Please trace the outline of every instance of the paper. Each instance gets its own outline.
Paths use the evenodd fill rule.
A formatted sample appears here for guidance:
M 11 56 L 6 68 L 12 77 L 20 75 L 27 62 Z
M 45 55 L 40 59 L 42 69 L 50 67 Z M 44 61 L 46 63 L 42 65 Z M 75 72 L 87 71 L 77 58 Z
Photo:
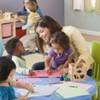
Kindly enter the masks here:
M 85 88 L 83 89 L 87 90 L 93 86 L 90 84 L 83 83 L 71 82 L 67 82 L 65 83 L 69 86 L 76 86 L 81 88 Z
M 36 92 L 32 93 L 29 93 L 28 97 L 32 97 L 45 96 L 50 96 L 51 95 L 59 88 L 61 84 L 55 84 L 57 85 L 54 84 L 52 85 L 35 85 L 34 87 L 34 91 Z M 18 91 L 21 95 L 25 95 L 29 92 L 26 90 L 22 89 L 18 89 L 18 90 L 17 93 Z
M 63 83 L 61 87 L 58 89 L 57 89 L 56 93 L 57 93 L 63 97 L 63 98 L 67 99 L 79 96 L 89 95 L 89 94 L 85 89 L 71 84 L 69 85 L 68 83 L 68 86 L 66 81 L 65 83 Z
M 60 76 L 60 71 L 55 71 L 49 72 L 42 70 L 38 71 L 33 71 L 31 75 L 31 77 L 60 77 L 61 75 Z

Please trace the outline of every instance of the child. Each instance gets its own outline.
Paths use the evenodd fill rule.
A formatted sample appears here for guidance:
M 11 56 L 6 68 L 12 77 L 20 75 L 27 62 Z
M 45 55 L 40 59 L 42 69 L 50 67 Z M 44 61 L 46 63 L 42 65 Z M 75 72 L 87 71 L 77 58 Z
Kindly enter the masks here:
M 48 53 L 48 54 L 45 58 L 45 70 L 56 69 L 60 69 L 69 67 L 68 66 L 68 60 L 72 53 L 72 48 L 71 50 L 69 39 L 67 35 L 63 32 L 59 31 L 56 31 L 58 32 L 54 32 L 56 33 L 52 35 L 50 40 L 49 43 L 50 43 L 51 49 Z
M 0 56 L 4 55 L 3 54 L 4 49 L 4 45 L 2 39 L 0 37 Z
M 0 57 L 0 100 L 27 100 L 27 96 L 21 96 L 17 98 L 15 95 L 15 92 L 12 86 L 12 82 L 13 84 L 16 83 L 17 88 L 18 86 L 18 84 L 20 84 L 19 88 L 20 87 L 22 86 L 22 88 L 28 89 L 30 92 L 32 89 L 32 85 L 31 84 L 27 84 L 23 83 L 23 85 L 21 82 L 21 84 L 13 81 L 13 78 L 15 73 L 16 67 L 14 63 L 10 58 L 6 57 Z
M 14 38 L 13 38 L 9 40 L 7 41 L 9 42 L 7 42 L 5 47 L 7 52 L 9 55 L 9 57 L 10 55 L 15 64 L 17 69 L 16 70 L 17 73 L 27 73 L 28 72 L 28 68 L 26 67 L 26 63 L 24 58 L 21 56 L 24 54 L 25 50 L 21 41 L 16 37 Z
M 40 17 L 40 16 L 36 11 L 37 6 L 35 2 L 32 0 L 27 0 L 27 2 L 25 2 L 25 7 L 27 11 L 29 14 L 28 15 L 26 24 L 22 26 L 23 31 L 24 30 L 27 30 L 27 34 L 22 37 L 21 40 L 23 43 L 24 47 L 28 49 L 29 47 L 29 50 L 34 51 L 36 46 L 35 43 L 35 39 L 37 36 L 37 35 L 34 31 L 34 26 L 37 21 Z
M 41 16 L 43 16 L 43 12 L 42 11 L 38 5 L 38 4 L 37 0 L 33 0 L 36 4 L 36 12 Z M 23 16 L 21 15 L 27 16 L 28 14 L 27 10 L 25 9 L 25 5 L 23 8 L 23 11 L 19 11 L 18 14 L 19 15 L 20 15 Z M 28 0 L 23 0 L 23 6 L 25 3 L 26 2 L 30 1 Z

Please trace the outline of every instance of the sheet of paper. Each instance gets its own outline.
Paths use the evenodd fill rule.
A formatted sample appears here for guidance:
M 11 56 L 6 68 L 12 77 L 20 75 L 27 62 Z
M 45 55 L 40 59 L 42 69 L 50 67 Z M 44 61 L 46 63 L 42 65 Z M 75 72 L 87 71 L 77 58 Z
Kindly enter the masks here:
M 85 89 L 71 84 L 72 85 L 68 85 L 65 83 L 63 83 L 61 87 L 58 89 L 57 89 L 56 93 L 57 93 L 63 97 L 63 98 L 67 99 L 79 96 L 89 95 L 89 94 Z
M 36 92 L 32 93 L 29 93 L 28 97 L 32 97 L 45 96 L 49 96 L 53 94 L 61 85 L 62 84 L 55 84 L 51 85 L 35 85 L 34 87 L 34 91 Z M 17 92 L 18 92 L 22 95 L 25 95 L 29 92 L 26 90 L 22 89 L 18 89 Z
M 65 83 L 69 86 L 76 86 L 81 88 L 85 88 L 83 89 L 87 90 L 93 86 L 90 84 L 83 83 L 73 82 L 67 82 Z

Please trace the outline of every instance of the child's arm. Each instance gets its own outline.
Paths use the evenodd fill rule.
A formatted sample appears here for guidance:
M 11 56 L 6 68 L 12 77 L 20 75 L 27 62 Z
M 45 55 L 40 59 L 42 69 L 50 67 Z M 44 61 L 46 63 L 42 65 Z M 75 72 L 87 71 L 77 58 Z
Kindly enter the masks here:
M 31 92 L 35 92 L 34 91 L 33 87 L 31 83 L 26 83 L 20 80 L 14 80 L 10 82 L 10 86 L 11 85 L 17 88 L 21 88 L 26 89 Z
M 45 57 L 45 70 L 49 70 L 51 66 L 50 63 L 50 62 L 52 58 L 51 56 L 47 55 Z
M 27 22 L 26 21 L 26 16 L 18 16 L 17 14 L 17 20 L 22 22 L 23 23 Z
M 28 97 L 26 96 L 21 96 L 16 99 L 18 100 L 28 100 Z
M 29 14 L 28 16 L 27 23 L 24 25 L 22 27 L 23 30 L 28 29 L 32 27 L 33 27 L 40 17 L 37 13 L 33 13 L 35 14 Z

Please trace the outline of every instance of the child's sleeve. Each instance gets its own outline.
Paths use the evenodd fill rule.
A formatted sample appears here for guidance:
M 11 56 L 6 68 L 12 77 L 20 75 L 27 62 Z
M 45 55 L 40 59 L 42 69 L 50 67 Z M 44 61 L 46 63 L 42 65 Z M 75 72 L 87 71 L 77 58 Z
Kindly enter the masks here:
M 27 21 L 28 22 L 24 25 L 22 27 L 23 30 L 33 27 L 40 17 L 39 14 L 35 13 L 31 14 L 29 14 Z

